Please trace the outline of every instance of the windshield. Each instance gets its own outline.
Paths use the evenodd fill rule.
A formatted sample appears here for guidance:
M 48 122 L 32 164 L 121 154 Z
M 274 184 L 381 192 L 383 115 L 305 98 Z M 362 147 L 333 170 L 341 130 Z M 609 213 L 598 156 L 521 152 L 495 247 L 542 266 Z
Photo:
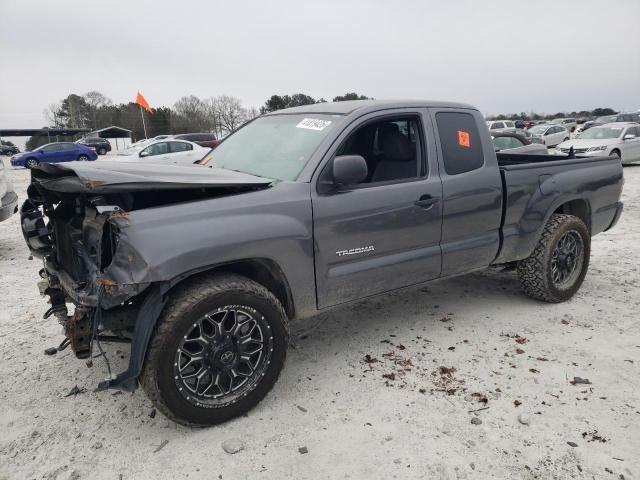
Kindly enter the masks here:
M 593 127 L 583 132 L 580 136 L 581 139 L 610 139 L 619 138 L 622 132 L 623 128 L 621 127 Z
M 549 127 L 545 125 L 540 125 L 542 126 L 535 126 L 530 129 L 530 132 L 533 134 L 544 134 Z
M 247 173 L 263 177 L 280 180 L 295 180 L 319 144 L 336 125 L 340 115 L 313 114 L 298 114 L 294 115 L 271 115 L 258 118 L 232 134 L 212 152 L 210 166 Z
M 118 155 L 135 155 L 139 153 L 146 145 L 149 142 L 145 142 L 145 144 L 139 144 L 134 146 L 133 145 L 126 149 L 118 153 Z

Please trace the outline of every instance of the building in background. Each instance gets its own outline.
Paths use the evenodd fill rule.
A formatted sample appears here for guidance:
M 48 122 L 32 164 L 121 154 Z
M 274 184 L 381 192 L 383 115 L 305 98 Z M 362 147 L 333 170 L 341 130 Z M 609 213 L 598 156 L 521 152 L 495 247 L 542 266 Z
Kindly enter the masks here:
M 112 151 L 120 151 L 129 147 L 132 142 L 132 131 L 118 126 L 111 126 L 89 132 L 85 137 L 98 137 L 106 139 L 111 143 Z

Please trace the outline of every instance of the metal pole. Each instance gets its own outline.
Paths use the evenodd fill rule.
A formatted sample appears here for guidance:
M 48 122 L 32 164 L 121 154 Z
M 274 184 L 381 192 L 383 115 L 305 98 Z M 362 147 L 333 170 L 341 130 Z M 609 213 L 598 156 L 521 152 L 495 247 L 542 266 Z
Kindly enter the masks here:
M 146 128 L 143 111 L 142 106 L 140 106 L 140 110 L 142 119 L 143 127 L 144 131 L 145 139 L 147 139 L 147 133 Z

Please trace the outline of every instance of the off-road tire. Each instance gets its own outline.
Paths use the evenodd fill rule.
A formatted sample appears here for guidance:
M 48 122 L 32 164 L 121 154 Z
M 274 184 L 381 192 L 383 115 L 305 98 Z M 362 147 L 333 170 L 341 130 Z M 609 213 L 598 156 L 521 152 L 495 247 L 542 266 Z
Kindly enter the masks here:
M 525 294 L 532 298 L 551 303 L 558 303 L 570 299 L 580 288 L 588 269 L 590 253 L 590 234 L 583 221 L 576 216 L 564 214 L 553 214 L 545 226 L 541 236 L 532 254 L 527 258 L 518 262 L 517 271 L 521 288 Z M 559 288 L 555 286 L 552 277 L 552 268 L 551 263 L 553 252 L 558 242 L 564 233 L 572 230 L 576 231 L 581 237 L 583 244 L 583 257 L 581 265 L 581 270 L 572 283 L 565 288 Z
M 245 277 L 230 273 L 218 273 L 187 280 L 169 293 L 169 299 L 158 321 L 148 349 L 140 380 L 141 385 L 158 410 L 177 423 L 188 426 L 203 427 L 221 423 L 246 413 L 261 401 L 276 383 L 285 361 L 289 337 L 288 319 L 280 301 L 265 287 Z M 248 393 L 231 404 L 215 408 L 202 408 L 189 403 L 178 390 L 174 376 L 174 359 L 179 343 L 194 320 L 215 309 L 225 305 L 247 305 L 259 311 L 270 325 L 273 342 L 270 360 L 262 377 Z

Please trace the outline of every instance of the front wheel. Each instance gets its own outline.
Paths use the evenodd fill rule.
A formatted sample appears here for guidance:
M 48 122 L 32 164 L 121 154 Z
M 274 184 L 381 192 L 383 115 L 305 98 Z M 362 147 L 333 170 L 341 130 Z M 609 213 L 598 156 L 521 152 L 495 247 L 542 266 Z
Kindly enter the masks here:
M 31 169 L 37 167 L 39 164 L 38 160 L 34 158 L 30 158 L 26 160 L 25 165 L 26 168 Z
M 170 294 L 170 299 L 162 314 L 151 342 L 141 377 L 141 384 L 149 397 L 163 414 L 180 424 L 194 426 L 205 426 L 217 424 L 246 413 L 263 399 L 276 382 L 284 364 L 288 342 L 288 321 L 282 305 L 269 290 L 259 284 L 239 275 L 223 273 L 187 281 Z
M 100 148 L 97 153 L 100 155 L 104 155 L 103 156 L 107 154 L 107 149 L 105 148 Z
M 89 159 L 88 155 L 82 154 L 78 156 L 77 160 L 80 161 L 88 161 Z
M 541 237 L 532 254 L 527 258 L 519 262 L 517 269 L 521 287 L 525 294 L 533 298 L 552 303 L 557 303 L 565 301 L 572 297 L 580 288 L 588 269 L 590 254 L 590 236 L 587 228 L 582 220 L 575 216 L 563 214 L 553 214 L 545 226 Z

